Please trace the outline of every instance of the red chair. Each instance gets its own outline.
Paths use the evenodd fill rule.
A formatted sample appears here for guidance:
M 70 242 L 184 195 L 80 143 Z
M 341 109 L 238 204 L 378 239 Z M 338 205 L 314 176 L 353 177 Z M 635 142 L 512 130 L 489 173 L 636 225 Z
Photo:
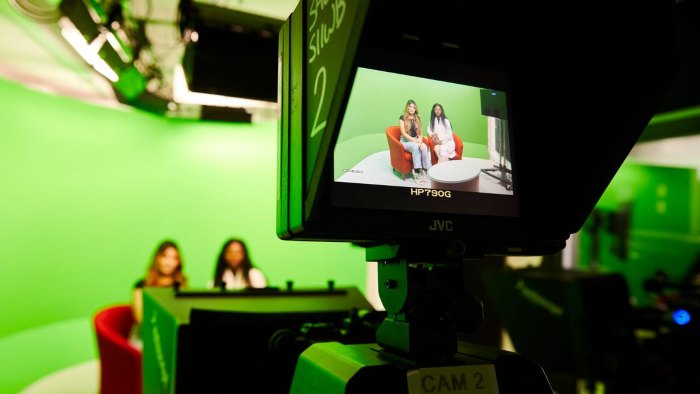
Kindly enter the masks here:
M 142 355 L 140 351 L 132 346 L 128 341 L 129 334 L 134 321 L 131 305 L 118 305 L 105 308 L 97 312 L 94 318 L 94 322 L 100 359 L 100 394 L 142 394 Z
M 406 151 L 400 141 L 401 133 L 399 126 L 390 126 L 386 128 L 386 133 L 389 147 L 391 166 L 397 172 L 401 174 L 403 180 L 406 178 L 406 174 L 410 174 L 413 169 L 412 153 Z M 426 145 L 428 144 L 428 138 L 423 137 L 423 140 Z
M 453 137 L 455 144 L 455 153 L 456 153 L 455 157 L 449 160 L 461 160 L 463 151 L 463 143 L 461 139 L 458 135 L 453 132 Z M 434 150 L 435 146 L 432 138 L 428 138 L 428 147 L 431 153 L 431 161 L 434 166 L 438 162 L 438 158 Z

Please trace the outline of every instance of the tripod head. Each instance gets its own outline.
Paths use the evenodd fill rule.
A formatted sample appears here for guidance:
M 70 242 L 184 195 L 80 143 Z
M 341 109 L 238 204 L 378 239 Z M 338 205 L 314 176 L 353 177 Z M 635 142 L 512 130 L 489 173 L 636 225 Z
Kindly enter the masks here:
M 468 264 L 465 246 L 460 242 L 446 243 L 404 242 L 396 244 L 366 246 L 366 260 L 377 261 L 379 294 L 387 314 L 376 333 L 376 343 L 346 345 L 336 342 L 316 343 L 302 353 L 297 363 L 291 393 L 304 393 L 313 390 L 328 392 L 433 392 L 438 389 L 459 392 L 474 390 L 483 393 L 516 393 L 527 387 L 538 393 L 553 392 L 542 367 L 526 356 L 457 340 L 458 332 L 473 332 L 484 320 L 483 303 L 465 287 L 464 264 Z

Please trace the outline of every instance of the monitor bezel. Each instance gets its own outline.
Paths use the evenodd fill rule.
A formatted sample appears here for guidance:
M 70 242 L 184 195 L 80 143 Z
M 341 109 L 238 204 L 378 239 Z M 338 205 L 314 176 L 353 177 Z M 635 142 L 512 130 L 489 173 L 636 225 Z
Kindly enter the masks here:
M 339 207 L 332 205 L 333 166 L 332 155 L 340 128 L 340 122 L 335 122 L 335 128 L 326 129 L 319 155 L 327 159 L 311 172 L 320 174 L 319 181 L 308 187 L 289 186 L 289 197 L 280 203 L 286 204 L 287 227 L 277 232 L 282 239 L 352 242 L 358 244 L 403 243 L 417 240 L 434 240 L 446 244 L 461 242 L 476 255 L 492 254 L 527 254 L 552 253 L 562 248 L 569 233 L 527 231 L 533 224 L 518 198 L 518 216 L 496 216 L 434 212 L 418 212 L 405 219 L 405 212 L 392 210 L 379 211 L 370 209 Z M 387 71 L 412 75 L 424 78 L 439 79 L 439 75 L 463 75 L 464 70 L 478 70 L 482 75 L 482 81 L 488 75 L 499 77 L 502 82 L 486 84 L 488 88 L 508 92 L 507 73 L 428 57 L 421 57 L 409 67 L 397 60 L 393 53 L 369 47 L 361 47 L 356 54 L 348 78 L 339 81 L 338 87 L 342 92 L 336 113 L 331 115 L 342 120 L 356 72 L 358 66 L 380 68 Z M 514 196 L 518 196 L 517 153 L 516 127 L 514 118 L 510 115 L 509 135 L 515 192 Z M 299 200 L 303 201 L 302 220 L 295 225 L 289 215 Z M 303 143 L 295 148 L 293 143 L 285 144 L 283 149 L 289 149 L 289 157 L 306 152 Z M 281 139 L 292 140 L 294 134 L 292 114 L 287 130 L 281 130 Z M 291 166 L 282 164 L 282 169 L 289 171 L 280 178 L 291 179 Z M 448 79 L 465 81 L 458 76 Z M 306 174 L 309 170 L 304 167 L 302 173 Z M 441 67 L 435 67 L 436 62 L 440 63 Z

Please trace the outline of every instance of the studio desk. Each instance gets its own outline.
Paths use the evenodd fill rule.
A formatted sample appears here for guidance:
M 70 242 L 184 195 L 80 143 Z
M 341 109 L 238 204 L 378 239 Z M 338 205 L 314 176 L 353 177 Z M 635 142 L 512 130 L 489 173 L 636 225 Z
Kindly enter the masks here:
M 373 310 L 365 297 L 355 288 L 292 290 L 258 289 L 242 291 L 196 290 L 177 290 L 173 288 L 144 288 L 142 333 L 143 343 L 143 393 L 212 393 L 235 392 L 288 392 L 298 355 L 311 341 L 336 340 L 337 328 L 345 323 L 354 310 Z

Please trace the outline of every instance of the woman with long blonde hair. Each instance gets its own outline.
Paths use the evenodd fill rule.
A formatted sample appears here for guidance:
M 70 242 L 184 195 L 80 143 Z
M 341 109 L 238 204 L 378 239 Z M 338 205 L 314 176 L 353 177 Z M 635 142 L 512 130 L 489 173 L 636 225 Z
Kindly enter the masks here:
M 413 174 L 414 180 L 418 183 L 425 183 L 427 180 L 427 171 L 431 166 L 430 153 L 423 139 L 422 129 L 422 125 L 416 102 L 412 99 L 409 99 L 406 104 L 404 112 L 399 119 L 401 134 L 401 140 L 404 150 L 411 153 L 413 162 Z
M 183 272 L 183 265 L 181 255 L 178 247 L 176 243 L 170 240 L 165 240 L 159 244 L 155 251 L 150 264 L 147 270 L 145 278 L 138 281 L 133 288 L 132 301 L 132 308 L 135 322 L 130 335 L 130 342 L 136 347 L 140 347 L 141 343 L 140 336 L 140 327 L 143 315 L 143 287 L 185 287 L 187 280 Z

